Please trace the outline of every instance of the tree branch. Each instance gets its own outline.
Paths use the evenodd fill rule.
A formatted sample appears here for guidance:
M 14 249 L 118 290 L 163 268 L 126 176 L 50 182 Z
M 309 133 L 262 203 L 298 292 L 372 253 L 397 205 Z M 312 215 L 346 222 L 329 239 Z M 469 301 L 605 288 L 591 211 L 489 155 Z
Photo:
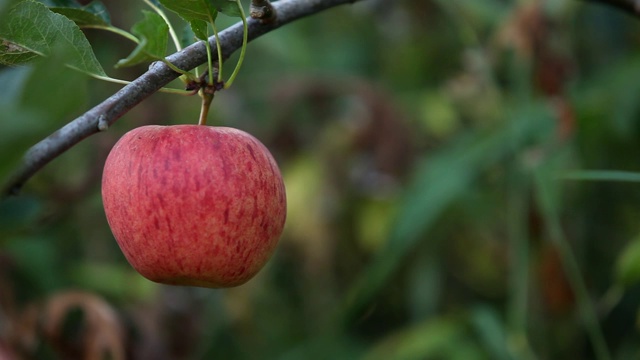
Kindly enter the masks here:
M 30 148 L 26 153 L 17 169 L 1 188 L 0 198 L 17 193 L 30 178 L 52 160 L 87 137 L 107 128 L 139 103 L 178 77 L 179 75 L 161 62 L 151 64 L 148 71 L 107 99 Z M 272 3 L 278 14 L 276 20 L 265 25 L 254 19 L 248 19 L 248 37 L 249 41 L 293 21 L 342 4 L 353 3 L 359 0 L 282 0 Z M 198 42 L 174 54 L 167 57 L 168 61 L 183 70 L 191 70 L 207 61 L 206 49 L 203 42 Z M 242 24 L 238 23 L 219 33 L 219 39 L 222 49 L 223 57 L 227 58 L 242 46 Z M 209 40 L 212 47 L 216 47 L 216 38 L 212 36 Z
M 587 2 L 594 2 L 603 4 L 617 8 L 637 17 L 640 16 L 640 0 L 581 0 Z

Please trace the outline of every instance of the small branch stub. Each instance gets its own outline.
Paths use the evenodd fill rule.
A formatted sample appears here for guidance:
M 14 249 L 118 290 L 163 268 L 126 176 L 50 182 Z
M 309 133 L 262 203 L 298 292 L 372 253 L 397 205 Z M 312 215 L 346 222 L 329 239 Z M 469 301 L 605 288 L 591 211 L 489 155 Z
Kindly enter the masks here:
M 100 131 L 104 131 L 108 130 L 109 124 L 107 119 L 105 115 L 103 114 L 101 114 L 98 119 L 98 130 Z
M 276 18 L 276 11 L 275 9 L 268 0 L 252 0 L 250 8 L 250 14 L 251 18 L 259 20 L 263 24 L 275 22 Z

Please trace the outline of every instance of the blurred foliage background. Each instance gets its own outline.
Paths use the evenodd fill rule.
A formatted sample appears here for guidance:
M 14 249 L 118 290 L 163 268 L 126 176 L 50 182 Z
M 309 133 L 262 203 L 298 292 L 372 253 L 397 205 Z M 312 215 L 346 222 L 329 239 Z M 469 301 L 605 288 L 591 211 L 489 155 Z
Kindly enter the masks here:
M 640 20 L 609 7 L 575 0 L 367 0 L 308 17 L 251 42 L 244 66 L 233 88 L 215 95 L 210 123 L 248 130 L 265 143 L 280 163 L 288 193 L 288 223 L 275 256 L 258 276 L 239 288 L 218 290 L 164 286 L 147 281 L 132 270 L 118 249 L 104 217 L 100 195 L 101 170 L 107 153 L 122 134 L 140 125 L 197 123 L 200 99 L 159 93 L 132 110 L 107 132 L 94 135 L 55 160 L 28 183 L 21 194 L 0 202 L 0 359 L 100 359 L 627 359 L 640 358 L 639 306 L 640 302 L 640 101 Z M 0 178 L 6 178 L 27 148 L 118 90 L 119 86 L 87 78 L 50 59 L 26 67 L 0 68 Z M 144 66 L 117 70 L 109 68 L 134 48 L 111 33 L 88 30 L 87 35 L 111 76 L 132 79 L 144 71 Z M 115 25 L 127 29 L 141 17 L 142 1 L 104 0 Z

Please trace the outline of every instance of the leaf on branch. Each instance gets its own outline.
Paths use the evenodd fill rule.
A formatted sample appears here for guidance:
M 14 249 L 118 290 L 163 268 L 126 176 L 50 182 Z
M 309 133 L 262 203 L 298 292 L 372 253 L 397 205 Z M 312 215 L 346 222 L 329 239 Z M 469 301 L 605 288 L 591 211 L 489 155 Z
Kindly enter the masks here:
M 195 20 L 199 20 L 207 22 L 215 21 L 217 14 L 217 10 L 212 6 L 210 1 L 204 0 L 160 0 L 161 4 L 168 9 L 176 13 L 181 17 L 188 22 Z
M 186 47 L 190 45 L 195 41 L 196 41 L 196 36 L 194 32 L 190 23 L 186 23 L 181 32 L 180 39 L 180 41 L 183 47 Z
M 94 1 L 83 7 L 51 7 L 50 10 L 54 12 L 65 16 L 76 23 L 79 27 L 96 26 L 109 26 L 111 22 L 109 13 L 103 3 L 99 1 Z
M 89 42 L 76 24 L 71 20 L 60 14 L 54 13 L 41 3 L 30 0 L 18 2 L 0 21 L 0 64 L 15 65 L 23 63 L 39 56 L 48 57 L 59 51 L 64 52 L 65 65 L 85 73 L 101 76 L 107 76 L 97 60 Z
M 189 23 L 194 35 L 199 39 L 202 40 L 206 40 L 208 37 L 208 23 L 204 21 L 198 20 L 193 20 L 189 22 Z
M 208 38 L 208 24 L 212 23 L 216 20 L 218 12 L 212 4 L 212 2 L 207 0 L 160 0 L 163 6 L 177 14 L 190 24 L 192 30 L 195 36 L 200 39 L 204 39 Z
M 242 17 L 241 13 L 235 0 L 210 0 L 217 11 L 231 17 Z
M 164 58 L 166 54 L 169 28 L 163 18 L 159 15 L 153 12 L 147 11 L 143 11 L 144 15 L 144 19 L 135 24 L 132 28 L 132 33 L 140 39 L 140 43 L 138 45 L 127 58 L 119 61 L 116 65 L 117 68 L 120 67 L 132 66 L 140 63 L 147 62 Z

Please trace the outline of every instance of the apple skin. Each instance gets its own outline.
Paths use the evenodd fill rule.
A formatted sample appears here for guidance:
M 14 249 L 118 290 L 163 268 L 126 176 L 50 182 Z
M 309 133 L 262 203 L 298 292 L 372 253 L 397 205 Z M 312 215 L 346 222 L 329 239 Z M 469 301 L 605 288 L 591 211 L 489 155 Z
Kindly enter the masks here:
M 286 201 L 285 188 L 278 166 L 266 147 L 251 135 L 233 128 L 192 125 L 160 126 L 138 127 L 123 136 L 112 149 L 105 163 L 102 181 L 102 198 L 107 219 L 114 236 L 129 263 L 142 275 L 148 279 L 159 283 L 217 288 L 241 285 L 253 277 L 266 263 L 274 251 L 283 229 L 286 216 Z

